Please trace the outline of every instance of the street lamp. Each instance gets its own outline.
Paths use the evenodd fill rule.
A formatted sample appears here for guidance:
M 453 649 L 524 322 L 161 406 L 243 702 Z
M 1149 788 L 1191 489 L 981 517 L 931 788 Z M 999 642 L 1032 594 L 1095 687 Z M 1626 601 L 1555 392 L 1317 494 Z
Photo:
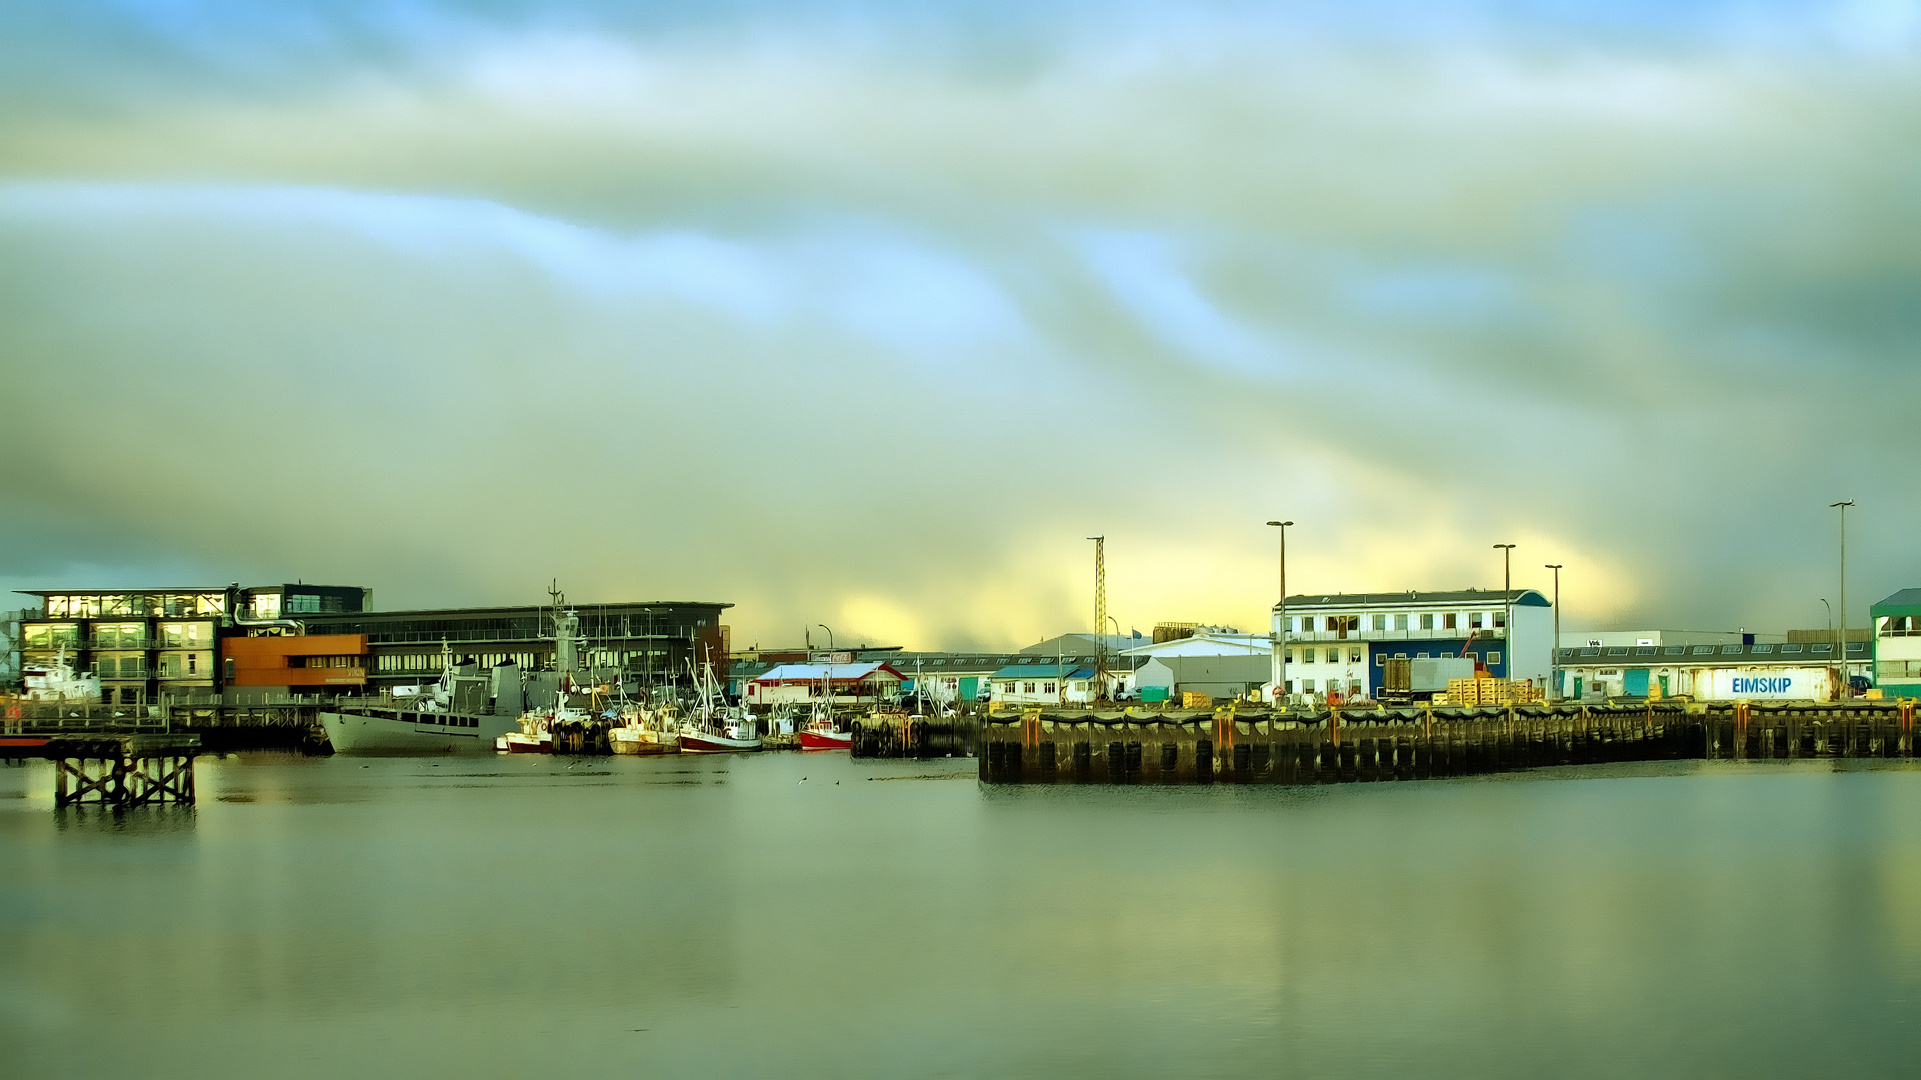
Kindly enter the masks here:
M 823 667 L 823 685 L 825 699 L 831 714 L 833 702 L 833 693 L 831 679 L 831 670 L 833 662 L 834 644 L 833 631 L 824 624 L 815 624 L 828 632 L 829 640 L 829 654 Z
M 1560 648 L 1559 641 L 1559 608 L 1558 585 L 1559 570 L 1563 568 L 1563 564 L 1544 564 L 1545 567 L 1553 571 L 1553 600 L 1554 610 L 1553 631 L 1554 641 L 1551 653 L 1550 680 L 1553 685 L 1553 698 L 1558 701 L 1560 697 L 1560 681 L 1555 674 L 1555 662 Z
M 1511 553 L 1516 545 L 1509 543 L 1498 543 L 1493 545 L 1494 549 L 1503 550 L 1504 562 L 1504 588 L 1503 592 L 1504 606 L 1503 634 L 1504 672 L 1510 676 L 1513 671 L 1513 641 L 1511 579 Z
M 1847 629 L 1847 619 L 1845 579 L 1846 555 L 1846 508 L 1856 505 L 1853 500 L 1844 500 L 1829 505 L 1840 510 L 1840 577 L 1839 616 L 1840 627 L 1837 657 L 1840 673 L 1840 685 L 1837 689 L 1837 697 L 1845 699 L 1851 689 L 1848 678 L 1846 641 Z
M 1279 550 L 1279 581 L 1280 593 L 1276 623 L 1277 629 L 1273 635 L 1273 658 L 1272 662 L 1274 693 L 1285 694 L 1287 690 L 1285 640 L 1287 630 L 1285 572 L 1285 544 L 1286 528 L 1293 525 L 1293 521 L 1279 521 L 1269 520 L 1266 525 L 1281 528 Z

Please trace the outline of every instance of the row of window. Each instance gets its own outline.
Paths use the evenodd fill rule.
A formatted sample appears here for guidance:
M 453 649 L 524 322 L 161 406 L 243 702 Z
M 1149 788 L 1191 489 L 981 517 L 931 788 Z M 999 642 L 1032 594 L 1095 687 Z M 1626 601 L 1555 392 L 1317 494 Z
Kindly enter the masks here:
M 1481 654 L 1468 654 L 1483 658 L 1486 664 L 1499 664 L 1502 654 L 1499 650 L 1491 650 Z M 1325 663 L 1340 663 L 1342 651 L 1338 646 L 1325 649 Z M 1316 663 L 1317 650 L 1313 648 L 1303 648 L 1300 654 L 1300 663 Z M 1351 648 L 1347 650 L 1347 662 L 1353 664 L 1363 663 L 1363 649 Z M 1377 651 L 1374 655 L 1374 667 L 1384 667 L 1389 654 Z M 1294 650 L 1286 650 L 1284 654 L 1285 663 L 1292 664 L 1296 662 Z M 1423 651 L 1415 654 L 1415 658 L 1430 659 L 1430 653 Z M 1410 655 L 1404 651 L 1392 654 L 1397 658 L 1406 659 Z
M 1879 620 L 1878 632 L 1884 636 L 1921 636 L 1921 616 L 1889 616 Z
M 1284 620 L 1286 631 L 1357 633 L 1367 630 L 1378 632 L 1421 630 L 1458 630 L 1464 627 L 1470 630 L 1505 627 L 1505 609 L 1492 611 L 1404 613 L 1377 613 L 1366 615 L 1287 616 Z
M 1299 693 L 1312 694 L 1317 692 L 1317 681 L 1313 679 L 1304 679 L 1299 681 Z M 1350 696 L 1359 696 L 1362 692 L 1362 684 L 1360 680 L 1346 680 L 1346 693 Z M 1342 681 L 1337 679 L 1325 680 L 1324 687 L 1327 692 L 1342 692 Z M 1284 693 L 1291 694 L 1296 692 L 1296 680 L 1286 680 L 1283 684 Z
M 91 627 L 90 636 L 83 640 L 79 623 L 27 624 L 21 629 L 24 647 L 34 649 L 80 649 L 84 640 L 89 648 L 102 649 L 129 648 L 193 648 L 211 644 L 215 635 L 212 622 L 161 623 L 150 637 L 145 623 L 130 623 L 96 623 Z
M 142 615 L 165 616 L 217 615 L 226 613 L 226 598 L 224 592 L 193 594 L 159 594 L 50 595 L 45 598 L 44 615 L 51 618 L 81 618 Z

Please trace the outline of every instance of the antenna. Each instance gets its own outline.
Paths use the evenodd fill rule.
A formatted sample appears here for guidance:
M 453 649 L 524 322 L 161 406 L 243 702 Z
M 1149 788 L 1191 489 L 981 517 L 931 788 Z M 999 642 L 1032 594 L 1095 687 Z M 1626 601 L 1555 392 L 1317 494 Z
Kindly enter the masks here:
M 1107 646 L 1105 635 L 1107 616 L 1105 595 L 1104 544 L 1104 534 L 1086 538 L 1095 542 L 1094 626 L 1095 658 L 1093 701 L 1106 701 L 1107 657 Z M 1062 678 L 1064 683 L 1067 674 L 1063 671 Z

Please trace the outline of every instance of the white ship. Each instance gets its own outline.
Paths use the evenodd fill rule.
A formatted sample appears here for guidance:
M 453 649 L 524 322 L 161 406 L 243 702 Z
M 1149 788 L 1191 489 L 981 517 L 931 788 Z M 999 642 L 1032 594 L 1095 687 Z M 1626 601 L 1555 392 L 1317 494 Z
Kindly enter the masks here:
M 22 667 L 22 688 L 25 698 L 36 701 L 57 701 L 77 703 L 96 703 L 101 701 L 101 685 L 97 674 L 76 672 L 72 664 L 67 661 L 64 646 L 50 664 L 30 663 Z
M 400 693 L 378 698 L 339 699 L 320 712 L 320 720 L 336 753 L 492 753 L 498 738 L 520 730 L 523 691 L 518 670 L 511 662 L 496 666 L 490 675 L 458 673 L 449 654 L 444 654 L 444 671 L 438 683 L 412 694 Z

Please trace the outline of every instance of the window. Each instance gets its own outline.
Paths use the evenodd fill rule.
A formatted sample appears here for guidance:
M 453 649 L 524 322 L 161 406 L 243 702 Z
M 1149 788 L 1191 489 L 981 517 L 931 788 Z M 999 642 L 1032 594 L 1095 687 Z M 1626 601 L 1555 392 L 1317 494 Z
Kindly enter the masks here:
M 1304 616 L 1296 620 L 1296 629 L 1301 632 L 1311 632 L 1313 629 L 1313 617 L 1309 616 Z
M 1056 693 L 1056 683 L 1052 682 L 1044 682 L 1042 688 L 1042 693 L 1051 694 Z
M 1419 618 L 1419 625 L 1421 630 L 1433 630 L 1435 627 L 1435 617 L 1433 613 L 1422 613 Z
M 1489 651 L 1486 655 L 1486 662 L 1490 665 L 1498 664 L 1501 662 L 1502 654 L 1499 650 L 1494 651 Z
M 1386 658 L 1387 658 L 1385 653 L 1377 653 L 1375 656 L 1375 666 L 1378 668 L 1384 668 Z
M 1449 630 L 1457 629 L 1457 614 L 1452 612 L 1442 614 L 1442 628 Z
M 1303 649 L 1303 663 L 1314 663 L 1316 658 L 1316 650 L 1312 648 Z
M 1394 622 L 1394 629 L 1400 631 L 1405 631 L 1409 629 L 1409 614 L 1402 613 L 1393 616 Z
M 1032 682 L 1025 682 L 1023 685 L 1023 693 L 1032 694 L 1036 692 L 1035 688 L 1036 684 Z
M 1283 662 L 1289 664 L 1294 663 L 1295 661 L 1293 650 L 1286 650 L 1283 655 Z
M 1430 658 L 1430 654 L 1424 651 L 1416 654 L 1416 657 L 1422 659 L 1426 659 Z
M 1361 649 L 1356 648 L 1349 651 L 1349 662 L 1357 664 L 1363 662 L 1363 653 Z
M 1468 618 L 1468 625 L 1470 629 L 1477 630 L 1483 628 L 1483 614 L 1480 612 L 1471 612 Z
M 1315 690 L 1315 680 L 1309 679 L 1302 681 L 1302 688 L 1304 693 L 1313 693 Z
M 1376 631 L 1386 631 L 1388 628 L 1388 616 L 1384 614 L 1375 614 L 1372 619 L 1372 628 Z
M 1495 628 L 1506 628 L 1506 617 L 1505 610 L 1497 610 L 1491 614 L 1492 623 Z

